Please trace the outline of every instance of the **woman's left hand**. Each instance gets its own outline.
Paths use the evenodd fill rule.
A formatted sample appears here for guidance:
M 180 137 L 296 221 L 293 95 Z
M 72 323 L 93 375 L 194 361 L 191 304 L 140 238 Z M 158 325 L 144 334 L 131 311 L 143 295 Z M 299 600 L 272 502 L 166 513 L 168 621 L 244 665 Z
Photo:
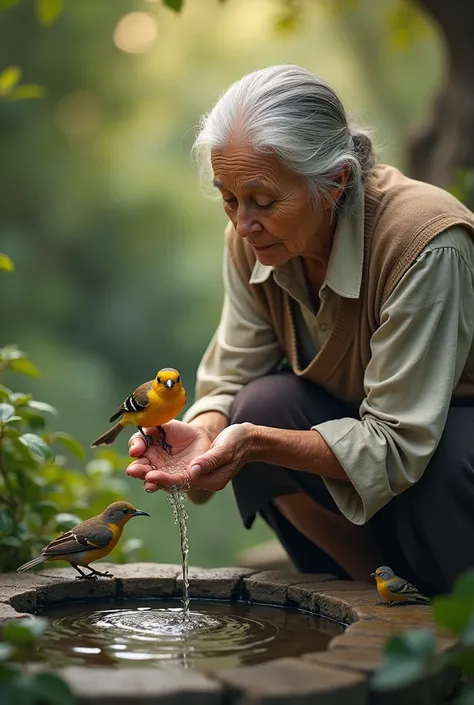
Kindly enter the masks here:
M 254 425 L 247 423 L 229 425 L 215 439 L 207 451 L 193 459 L 181 478 L 174 474 L 170 476 L 166 471 L 154 470 L 148 472 L 145 479 L 146 483 L 153 483 L 165 488 L 177 482 L 190 482 L 190 488 L 208 490 L 215 492 L 224 488 L 243 466 L 252 459 L 255 451 Z

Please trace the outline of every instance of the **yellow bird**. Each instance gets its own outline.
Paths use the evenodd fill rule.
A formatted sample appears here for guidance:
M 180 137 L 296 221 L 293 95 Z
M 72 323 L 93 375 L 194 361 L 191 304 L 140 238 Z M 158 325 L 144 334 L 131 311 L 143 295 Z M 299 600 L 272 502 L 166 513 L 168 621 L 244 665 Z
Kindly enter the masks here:
M 370 575 L 376 579 L 378 593 L 389 606 L 402 602 L 409 603 L 428 604 L 430 600 L 419 592 L 413 585 L 406 580 L 395 575 L 392 569 L 387 566 L 380 566 L 375 572 Z
M 55 561 L 60 560 L 69 562 L 79 573 L 81 578 L 95 579 L 99 576 L 112 576 L 111 572 L 100 572 L 89 566 L 91 562 L 104 558 L 115 548 L 121 536 L 125 524 L 132 518 L 138 516 L 151 516 L 146 512 L 136 509 L 130 503 L 119 501 L 110 505 L 99 515 L 85 521 L 59 536 L 43 549 L 40 556 L 24 564 L 17 569 L 18 572 L 23 572 L 46 561 Z M 78 566 L 87 567 L 91 572 L 86 575 Z
M 160 434 L 160 443 L 163 449 L 171 453 L 171 447 L 166 441 L 166 437 L 162 425 L 172 420 L 179 414 L 186 404 L 186 393 L 181 381 L 180 373 L 175 368 L 163 368 L 157 374 L 156 378 L 141 385 L 126 398 L 116 412 L 110 419 L 111 423 L 120 417 L 119 422 L 92 443 L 91 447 L 112 444 L 125 426 L 130 425 L 136 426 L 145 439 L 147 447 L 153 442 L 152 437 L 145 434 L 143 427 L 156 427 Z

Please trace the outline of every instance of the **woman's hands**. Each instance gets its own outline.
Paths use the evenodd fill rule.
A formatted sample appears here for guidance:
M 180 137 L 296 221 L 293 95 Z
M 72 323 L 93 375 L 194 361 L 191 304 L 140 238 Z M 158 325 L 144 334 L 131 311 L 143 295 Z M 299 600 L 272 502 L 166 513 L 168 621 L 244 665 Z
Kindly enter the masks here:
M 200 455 L 210 448 L 211 441 L 208 435 L 201 429 L 179 421 L 174 420 L 163 426 L 166 434 L 166 440 L 172 446 L 171 457 L 159 444 L 159 435 L 157 429 L 145 429 L 146 433 L 154 438 L 155 443 L 147 448 L 142 435 L 138 432 L 132 436 L 129 442 L 129 454 L 136 459 L 127 467 L 127 475 L 144 481 L 144 489 L 149 492 L 153 492 L 163 487 L 168 487 L 174 484 L 187 484 L 190 479 L 187 475 L 187 469 L 195 457 Z M 151 472 L 155 473 L 153 481 L 149 481 L 148 476 Z M 157 481 L 156 477 L 164 477 L 164 483 Z
M 248 423 L 230 425 L 220 432 L 212 442 L 210 438 L 202 428 L 177 421 L 173 421 L 164 426 L 167 441 L 173 446 L 171 457 L 157 444 L 145 450 L 145 443 L 138 433 L 133 435 L 130 442 L 130 455 L 138 458 L 128 466 L 127 474 L 143 480 L 145 490 L 152 491 L 178 484 L 186 485 L 191 490 L 205 490 L 213 492 L 223 489 L 239 470 L 244 465 L 251 460 L 255 452 L 255 426 Z M 157 439 L 157 433 L 153 431 L 150 435 Z

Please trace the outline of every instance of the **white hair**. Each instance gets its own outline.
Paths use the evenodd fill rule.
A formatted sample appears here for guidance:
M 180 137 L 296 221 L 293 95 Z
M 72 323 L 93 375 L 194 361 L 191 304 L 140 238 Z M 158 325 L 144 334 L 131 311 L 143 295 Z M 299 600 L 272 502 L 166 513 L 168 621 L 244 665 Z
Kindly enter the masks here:
M 212 172 L 210 160 L 212 148 L 226 146 L 236 135 L 256 151 L 274 152 L 283 165 L 306 180 L 311 197 L 317 202 L 330 195 L 338 186 L 337 180 L 345 166 L 351 169 L 343 195 L 336 208 L 343 209 L 362 196 L 364 180 L 374 165 L 374 154 L 371 139 L 366 131 L 350 123 L 344 107 L 333 88 L 310 72 L 296 65 L 277 65 L 250 73 L 231 85 L 220 98 L 210 112 L 201 117 L 197 136 L 192 148 L 192 154 L 203 177 Z

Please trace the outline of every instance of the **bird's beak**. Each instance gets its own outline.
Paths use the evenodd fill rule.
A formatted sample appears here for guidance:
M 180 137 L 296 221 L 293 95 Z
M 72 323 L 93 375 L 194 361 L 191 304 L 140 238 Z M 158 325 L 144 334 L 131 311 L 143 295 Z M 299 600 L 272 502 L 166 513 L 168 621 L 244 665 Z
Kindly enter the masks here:
M 135 510 L 133 514 L 133 516 L 146 516 L 150 517 L 150 516 L 147 512 L 140 510 Z
M 171 389 L 174 385 L 175 384 L 173 380 L 169 379 L 165 382 L 165 386 L 169 389 Z
M 371 573 L 370 575 L 371 577 L 375 577 L 376 575 L 375 571 L 374 573 Z

